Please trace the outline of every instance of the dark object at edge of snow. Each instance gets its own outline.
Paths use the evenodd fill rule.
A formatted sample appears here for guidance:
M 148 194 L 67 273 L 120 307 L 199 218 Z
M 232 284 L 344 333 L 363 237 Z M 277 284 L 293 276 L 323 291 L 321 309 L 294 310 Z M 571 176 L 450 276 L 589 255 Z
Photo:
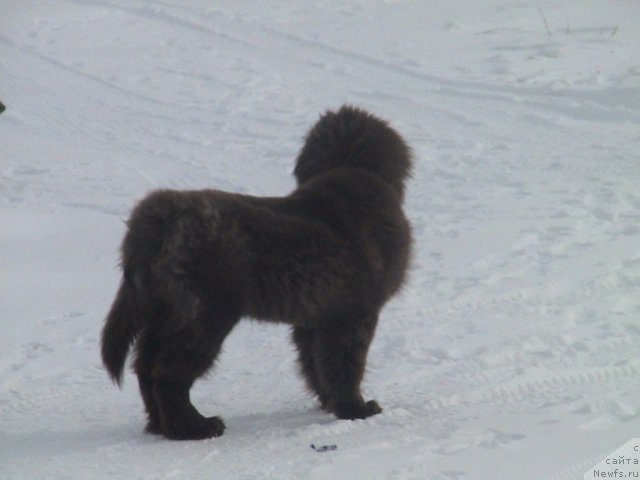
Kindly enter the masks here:
M 327 445 L 317 446 L 311 443 L 310 447 L 317 452 L 321 452 L 332 451 L 337 450 L 338 446 L 334 444 L 332 445 Z
M 2 113 L 6 108 L 2 102 L 0 102 L 0 113 Z

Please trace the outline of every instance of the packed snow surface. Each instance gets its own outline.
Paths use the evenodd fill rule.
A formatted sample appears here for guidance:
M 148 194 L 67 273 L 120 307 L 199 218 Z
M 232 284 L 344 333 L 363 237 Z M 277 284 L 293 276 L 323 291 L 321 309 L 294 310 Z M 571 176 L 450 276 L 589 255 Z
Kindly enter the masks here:
M 88 0 L 4 1 L 0 12 L 0 99 L 8 108 L 0 117 L 0 479 L 188 478 L 193 479 L 575 479 L 640 431 L 640 2 L 597 0 L 321 1 Z M 122 392 L 111 384 L 98 358 L 99 333 L 119 280 L 118 249 L 127 216 L 135 201 L 154 188 L 214 188 L 258 195 L 284 195 L 294 188 L 291 169 L 304 134 L 322 111 L 348 102 L 388 119 L 414 148 L 416 168 L 407 195 L 407 212 L 415 228 L 415 256 L 408 285 L 384 310 L 370 354 L 364 392 L 383 406 L 383 414 L 363 421 L 339 421 L 320 410 L 299 379 L 287 327 L 244 322 L 232 333 L 212 374 L 196 383 L 192 400 L 205 415 L 223 415 L 228 427 L 223 437 L 204 441 L 176 443 L 143 433 L 144 416 L 134 377 L 128 371 Z M 309 445 L 338 447 L 318 452 Z

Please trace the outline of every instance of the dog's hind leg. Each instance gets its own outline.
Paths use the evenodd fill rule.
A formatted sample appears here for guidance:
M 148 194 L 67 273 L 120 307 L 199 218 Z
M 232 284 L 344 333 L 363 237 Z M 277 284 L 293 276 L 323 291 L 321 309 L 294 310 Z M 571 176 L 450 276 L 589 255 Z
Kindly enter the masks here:
M 364 314 L 353 313 L 348 317 L 337 319 L 316 331 L 317 338 L 314 347 L 315 360 L 318 370 L 318 379 L 328 394 L 329 398 L 328 408 L 340 419 L 361 419 L 380 413 L 381 409 L 375 400 L 365 402 L 360 392 L 360 384 L 364 374 L 367 354 L 377 322 L 377 312 Z
M 148 433 L 161 434 L 162 430 L 158 405 L 154 396 L 152 371 L 159 348 L 158 340 L 149 329 L 145 329 L 140 336 L 136 344 L 136 357 L 134 365 L 134 369 L 138 378 L 139 389 L 144 403 L 148 419 L 146 430 Z
M 225 427 L 223 421 L 218 417 L 203 417 L 191 403 L 189 392 L 195 380 L 209 369 L 219 352 L 224 339 L 239 319 L 239 315 L 227 308 L 218 305 L 216 309 L 204 309 L 194 318 L 184 322 L 182 328 L 170 336 L 164 338 L 154 362 L 152 373 L 152 381 L 153 397 L 157 403 L 162 433 L 168 438 L 180 440 L 209 438 L 222 435 Z
M 292 338 L 298 351 L 300 370 L 306 382 L 308 389 L 313 393 L 317 395 L 323 409 L 328 408 L 329 397 L 322 387 L 318 375 L 315 357 L 313 352 L 316 341 L 316 335 L 314 330 L 300 327 L 294 327 L 292 331 Z

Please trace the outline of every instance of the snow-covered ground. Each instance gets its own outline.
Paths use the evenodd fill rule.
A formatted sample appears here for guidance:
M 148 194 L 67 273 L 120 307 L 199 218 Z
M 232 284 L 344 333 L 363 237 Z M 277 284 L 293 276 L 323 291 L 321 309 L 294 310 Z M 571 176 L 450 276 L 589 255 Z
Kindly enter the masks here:
M 97 0 L 25 1 L 0 1 L 0 99 L 8 108 L 0 117 L 0 479 L 184 478 L 198 479 L 574 479 L 640 431 L 640 2 L 599 0 L 321 1 Z M 100 364 L 97 337 L 118 283 L 117 251 L 129 209 L 145 192 L 158 187 L 223 189 L 259 195 L 282 195 L 293 189 L 292 164 L 304 134 L 322 110 L 354 103 L 390 120 L 415 149 L 416 166 L 406 206 L 415 229 L 416 253 L 409 285 L 384 311 L 370 355 L 364 391 L 383 405 L 383 414 L 364 421 L 340 421 L 322 412 L 302 388 L 286 327 L 244 322 L 232 333 L 214 373 L 196 384 L 192 397 L 202 413 L 223 415 L 228 427 L 222 438 L 177 444 L 142 432 L 144 417 L 134 377 L 128 372 L 122 392 L 112 386 Z M 336 444 L 338 450 L 318 453 L 310 445 Z

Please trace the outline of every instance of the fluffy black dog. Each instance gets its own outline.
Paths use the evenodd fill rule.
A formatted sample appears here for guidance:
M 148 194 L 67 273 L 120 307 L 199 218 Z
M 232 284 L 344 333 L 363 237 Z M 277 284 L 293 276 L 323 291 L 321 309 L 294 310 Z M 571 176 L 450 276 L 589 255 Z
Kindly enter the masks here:
M 343 419 L 365 418 L 382 412 L 375 400 L 365 402 L 359 392 L 368 350 L 382 306 L 402 286 L 410 256 L 411 228 L 402 211 L 404 183 L 411 171 L 411 149 L 387 123 L 359 109 L 344 105 L 338 112 L 326 112 L 308 134 L 293 171 L 299 186 L 286 197 L 262 198 L 211 190 L 195 191 L 158 190 L 141 201 L 132 212 L 122 247 L 123 280 L 102 332 L 102 359 L 112 378 L 119 385 L 130 344 L 135 343 L 135 370 L 148 417 L 147 431 L 175 439 L 196 439 L 220 436 L 225 428 L 220 417 L 203 417 L 190 402 L 189 392 L 193 382 L 210 368 L 228 334 L 242 316 L 291 324 L 302 372 L 310 390 L 317 395 L 324 409 Z

